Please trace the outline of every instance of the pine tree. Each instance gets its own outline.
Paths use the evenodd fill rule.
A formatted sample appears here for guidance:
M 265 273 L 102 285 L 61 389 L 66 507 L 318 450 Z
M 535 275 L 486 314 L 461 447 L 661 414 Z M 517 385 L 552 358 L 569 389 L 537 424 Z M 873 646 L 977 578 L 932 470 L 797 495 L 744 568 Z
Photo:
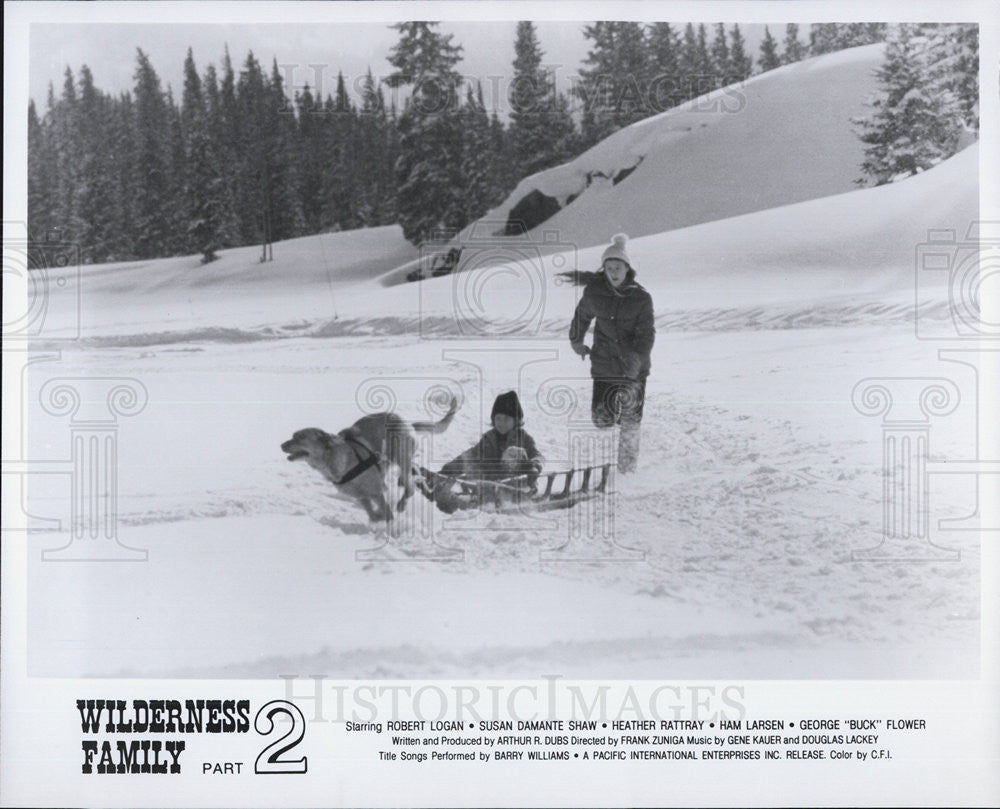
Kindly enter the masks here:
M 187 226 L 187 249 L 202 253 L 202 264 L 213 261 L 221 244 L 220 230 L 225 216 L 226 194 L 222 171 L 212 136 L 206 96 L 202 90 L 202 83 L 195 66 L 192 51 L 189 47 L 184 66 L 184 82 L 182 100 L 182 124 L 184 148 L 184 168 L 183 185 Z
M 386 169 L 389 165 L 386 112 L 383 100 L 369 67 L 362 88 L 362 103 L 357 122 L 358 127 L 357 152 L 355 159 L 358 169 L 359 188 L 356 194 L 355 214 L 361 226 L 372 226 L 383 224 L 385 217 L 385 201 L 391 189 Z
M 109 254 L 111 238 L 110 201 L 113 195 L 111 184 L 112 168 L 112 156 L 107 148 L 109 108 L 107 101 L 94 86 L 91 71 L 83 64 L 79 76 L 79 96 L 74 112 L 73 128 L 78 163 L 75 174 L 75 194 L 78 222 L 75 236 L 84 262 L 91 263 L 102 260 Z
M 871 44 L 885 40 L 888 26 L 884 23 L 850 23 L 838 25 L 838 31 L 834 43 L 838 49 L 843 49 Z
M 650 66 L 648 60 L 648 45 L 642 25 L 635 22 L 617 22 L 612 24 L 616 57 L 614 67 L 617 78 L 615 109 L 615 124 L 621 128 L 648 117 L 652 112 L 647 102 L 647 94 L 650 78 Z
M 252 232 L 257 213 L 255 208 L 245 208 L 242 204 L 244 198 L 240 186 L 246 174 L 245 157 L 240 151 L 242 136 L 239 127 L 239 107 L 236 95 L 236 79 L 228 47 L 225 45 L 222 62 L 222 72 L 219 84 L 219 102 L 217 111 L 213 116 L 217 148 L 221 164 L 227 168 L 225 174 L 227 198 L 231 206 L 232 220 L 227 230 L 229 237 L 225 243 L 234 245 L 253 243 L 253 238 L 246 238 L 247 232 Z
M 478 83 L 476 94 L 469 86 L 463 111 L 465 136 L 463 146 L 463 159 L 462 174 L 464 178 L 466 192 L 462 200 L 464 207 L 462 216 L 466 223 L 480 218 L 502 200 L 502 192 L 498 180 L 498 156 L 493 152 L 490 120 L 483 101 L 482 86 Z
M 700 74 L 705 77 L 709 77 L 712 71 L 712 63 L 707 44 L 707 28 L 704 23 L 700 23 L 697 29 L 696 48 L 697 60 L 699 67 Z
M 777 42 L 770 33 L 768 28 L 765 24 L 765 33 L 760 48 L 760 55 L 758 61 L 759 66 L 762 72 L 766 72 L 774 69 L 780 66 L 781 62 L 777 50 Z
M 342 73 L 338 73 L 335 96 L 326 98 L 324 119 L 326 125 L 322 196 L 323 202 L 322 217 L 325 227 L 339 230 L 355 227 L 357 220 L 357 167 L 355 159 L 357 132 L 356 112 L 346 90 L 346 85 Z
M 681 103 L 684 99 L 679 80 L 680 68 L 679 64 L 681 44 L 677 33 L 668 22 L 656 22 L 650 28 L 647 35 L 651 64 L 650 68 L 651 80 L 648 96 L 650 105 L 654 113 L 666 111 Z
M 173 99 L 172 87 L 168 85 L 166 97 L 168 120 L 166 154 L 167 152 L 167 196 L 163 211 L 168 226 L 168 238 L 167 255 L 187 254 L 193 249 L 189 243 L 188 224 L 185 195 L 184 180 L 187 172 L 185 151 L 180 109 Z
M 697 35 L 693 23 L 688 23 L 685 27 L 679 58 L 680 94 L 683 102 L 699 95 L 698 89 L 703 81 L 703 77 L 699 75 L 700 68 L 699 61 Z
M 58 102 L 51 105 L 54 154 L 56 170 L 55 207 L 55 231 L 61 241 L 79 242 L 80 229 L 79 214 L 79 171 L 80 165 L 79 142 L 75 132 L 78 103 L 75 82 L 72 72 L 68 66 L 65 71 L 62 93 Z
M 44 241 L 47 235 L 53 231 L 55 222 L 54 217 L 56 179 L 54 174 L 55 164 L 50 132 L 39 118 L 33 101 L 29 101 L 27 146 L 28 168 L 28 231 L 33 240 Z
M 964 126 L 978 133 L 979 125 L 979 61 L 978 24 L 935 24 L 923 32 L 927 38 L 927 60 L 931 78 L 941 93 L 946 93 L 956 99 Z
M 811 25 L 809 40 L 809 55 L 814 56 L 831 52 L 840 49 L 838 42 L 840 35 L 840 25 L 836 23 L 817 23 Z
M 136 241 L 137 237 L 136 218 L 133 204 L 136 178 L 139 174 L 136 162 L 137 125 L 135 107 L 130 93 L 122 92 L 118 99 L 111 117 L 109 137 L 109 148 L 114 156 L 111 205 L 112 241 L 106 260 L 120 260 L 131 259 L 137 256 Z
M 584 34 L 592 43 L 585 61 L 587 67 L 581 71 L 581 80 L 575 89 L 576 95 L 583 101 L 584 107 L 581 124 L 583 147 L 588 147 L 603 139 L 618 129 L 647 117 L 653 110 L 648 102 L 651 68 L 648 59 L 649 48 L 641 25 L 633 22 L 597 22 L 584 28 Z
M 534 24 L 528 21 L 518 22 L 515 46 L 514 72 L 509 95 L 511 110 L 511 123 L 509 133 L 516 172 L 521 176 L 526 176 L 562 162 L 567 156 L 567 138 L 572 134 L 573 124 L 565 99 L 561 100 L 555 89 L 554 81 L 542 67 L 542 53 L 536 35 Z
M 799 26 L 793 22 L 786 25 L 786 31 L 783 45 L 782 64 L 788 64 L 794 62 L 800 61 L 806 57 L 806 48 L 798 38 L 798 32 Z
M 742 81 L 749 77 L 752 72 L 752 58 L 746 53 L 745 42 L 738 24 L 734 24 L 730 31 L 730 52 L 729 75 L 726 83 Z
M 388 190 L 382 202 L 384 213 L 380 224 L 397 224 L 399 220 L 398 200 L 399 196 L 398 176 L 396 172 L 396 167 L 401 153 L 399 119 L 395 98 L 391 98 L 389 106 L 386 123 L 386 139 L 387 157 L 385 165 L 385 186 Z M 380 86 L 379 95 L 384 108 L 384 100 Z
M 270 185 L 268 196 L 270 208 L 267 215 L 272 227 L 272 241 L 279 241 L 302 235 L 304 231 L 304 220 L 298 183 L 298 168 L 293 158 L 296 124 L 293 107 L 285 93 L 283 81 L 276 59 L 273 59 L 270 81 L 265 84 L 264 131 L 268 178 Z
M 313 96 L 310 86 L 306 84 L 301 93 L 297 93 L 294 100 L 297 113 L 296 162 L 300 179 L 299 184 L 300 203 L 306 232 L 314 233 L 321 230 L 322 223 L 324 160 L 323 140 L 326 123 L 323 116 L 321 100 Z
M 203 81 L 206 125 L 217 176 L 220 185 L 217 190 L 219 207 L 215 233 L 220 248 L 238 245 L 239 224 L 235 201 L 233 168 L 236 162 L 226 118 L 225 106 L 215 66 L 209 63 Z M 228 66 L 231 80 L 231 65 Z
M 889 39 L 883 63 L 876 73 L 879 81 L 880 95 L 870 105 L 874 111 L 870 117 L 853 121 L 862 128 L 858 136 L 867 146 L 861 168 L 866 177 L 857 182 L 864 184 L 869 177 L 877 186 L 886 183 L 901 175 L 909 176 L 929 168 L 954 153 L 958 139 L 959 130 L 955 123 L 960 119 L 960 110 L 957 100 L 948 93 L 941 93 L 922 57 L 920 44 L 914 39 L 909 24 L 900 24 Z
M 515 166 L 509 133 L 500 119 L 495 107 L 490 116 L 490 149 L 497 159 L 497 182 L 501 199 L 505 198 L 515 187 L 519 178 Z
M 463 208 L 460 202 L 462 191 L 462 138 L 458 91 L 459 77 L 454 68 L 460 59 L 461 49 L 451 43 L 451 36 L 437 33 L 437 22 L 403 22 L 392 26 L 401 36 L 388 58 L 395 71 L 386 80 L 390 87 L 412 86 L 412 92 L 399 119 L 400 153 L 396 164 L 398 217 L 406 238 L 417 245 L 440 234 L 441 230 L 455 230 L 466 224 L 456 219 Z
M 730 55 L 724 23 L 717 23 L 715 27 L 715 37 L 710 51 L 715 78 L 715 86 L 720 87 L 732 82 L 731 74 Z
M 715 78 L 711 61 L 706 42 L 707 34 L 705 25 L 700 23 L 697 29 L 689 22 L 685 28 L 680 54 L 680 73 L 684 100 L 696 98 L 715 88 Z
M 265 125 L 267 97 L 265 80 L 259 64 L 251 50 L 246 58 L 235 87 L 235 99 L 236 105 L 234 127 L 237 139 L 234 150 L 239 156 L 236 206 L 242 215 L 240 240 L 244 244 L 262 243 L 262 261 L 268 260 L 268 247 L 273 240 L 273 228 L 270 219 L 270 169 L 267 158 L 268 148 Z M 224 74 L 223 95 L 225 100 L 226 79 Z
M 557 165 L 570 159 L 580 152 L 579 136 L 574 119 L 569 98 L 563 93 L 558 91 L 556 86 L 555 77 L 551 76 L 549 80 L 549 92 L 551 100 L 549 123 L 549 127 L 552 134 L 552 150 L 551 155 L 552 165 Z
M 168 149 L 170 114 L 158 77 L 147 56 L 141 49 L 137 49 L 134 96 L 136 130 L 135 157 L 136 178 L 133 185 L 134 195 L 132 202 L 134 212 L 135 250 L 139 258 L 151 258 L 169 255 L 172 223 L 165 214 L 170 204 L 170 155 Z
M 614 34 L 611 22 L 598 21 L 586 26 L 583 34 L 592 43 L 584 62 L 588 66 L 580 70 L 580 81 L 574 88 L 574 92 L 582 102 L 581 135 L 584 148 L 588 148 L 607 137 L 616 129 L 614 108 L 616 92 L 614 70 Z

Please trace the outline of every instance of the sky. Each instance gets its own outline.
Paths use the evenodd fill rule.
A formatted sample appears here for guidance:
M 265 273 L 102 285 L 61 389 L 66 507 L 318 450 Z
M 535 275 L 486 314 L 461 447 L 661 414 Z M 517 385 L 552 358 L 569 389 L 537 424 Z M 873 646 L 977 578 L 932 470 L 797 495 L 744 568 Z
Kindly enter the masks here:
M 91 69 L 96 87 L 106 92 L 117 93 L 132 89 L 136 47 L 147 53 L 164 86 L 171 85 L 176 99 L 180 97 L 184 59 L 190 46 L 198 69 L 202 74 L 209 63 L 220 64 L 226 44 L 237 72 L 249 49 L 268 70 L 276 57 L 288 86 L 321 85 L 321 95 L 334 92 L 337 72 L 343 71 L 349 89 L 359 85 L 369 67 L 376 77 L 388 75 L 392 70 L 386 58 L 399 35 L 383 22 L 370 23 L 221 25 L 165 24 L 34 24 L 31 29 L 29 82 L 30 96 L 43 110 L 50 81 L 59 95 L 67 65 L 76 73 L 84 63 Z M 440 31 L 453 35 L 453 43 L 463 46 L 463 57 L 458 70 L 482 81 L 488 108 L 498 98 L 498 111 L 504 115 L 503 100 L 512 71 L 516 21 L 466 22 L 441 22 Z M 560 89 L 568 90 L 580 69 L 589 45 L 582 32 L 586 22 L 540 21 L 535 23 L 545 63 L 554 67 Z M 742 25 L 751 55 L 757 57 L 763 25 Z M 780 40 L 784 34 L 784 26 L 772 28 L 772 34 Z

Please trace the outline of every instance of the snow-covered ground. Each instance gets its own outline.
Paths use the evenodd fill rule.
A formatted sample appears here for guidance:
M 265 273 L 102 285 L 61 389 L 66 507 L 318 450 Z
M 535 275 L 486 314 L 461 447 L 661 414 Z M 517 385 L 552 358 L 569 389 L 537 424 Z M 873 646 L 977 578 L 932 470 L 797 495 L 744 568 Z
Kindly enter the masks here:
M 960 677 L 978 670 L 979 534 L 939 530 L 938 520 L 972 514 L 976 496 L 962 476 L 932 476 L 930 512 L 933 540 L 962 552 L 957 562 L 855 562 L 851 553 L 880 543 L 883 517 L 882 424 L 852 407 L 852 388 L 866 378 L 952 378 L 963 396 L 956 411 L 931 423 L 931 460 L 975 457 L 975 397 L 971 375 L 937 360 L 939 344 L 914 334 L 915 285 L 920 284 L 920 317 L 947 324 L 949 290 L 938 274 L 918 274 L 915 257 L 930 228 L 952 228 L 960 241 L 976 216 L 977 148 L 969 148 L 929 172 L 892 186 L 853 192 L 817 181 L 801 195 L 791 179 L 815 153 L 811 149 L 732 181 L 761 189 L 768 179 L 789 194 L 746 209 L 719 206 L 690 227 L 638 229 L 628 247 L 656 307 L 658 330 L 637 475 L 616 479 L 614 497 L 566 512 L 526 515 L 473 514 L 447 520 L 416 497 L 406 513 L 416 530 L 389 539 L 307 466 L 288 463 L 278 445 L 300 427 L 317 426 L 334 432 L 389 401 L 407 419 L 428 418 L 427 391 L 456 389 L 464 400 L 452 426 L 426 449 L 424 463 L 436 466 L 479 437 L 496 393 L 516 387 L 550 469 L 568 468 L 582 442 L 598 438 L 588 421 L 589 374 L 564 337 L 579 288 L 561 282 L 561 270 L 597 268 L 601 247 L 569 236 L 558 251 L 537 250 L 531 238 L 494 245 L 506 262 L 417 284 L 383 286 L 384 276 L 415 256 L 396 227 L 320 236 L 275 245 L 275 263 L 259 265 L 255 247 L 230 251 L 204 268 L 195 258 L 86 268 L 80 274 L 51 272 L 46 334 L 75 325 L 78 288 L 81 340 L 36 345 L 62 351 L 29 371 L 28 458 L 68 457 L 69 423 L 39 406 L 40 388 L 52 377 L 131 377 L 149 392 L 145 410 L 117 424 L 118 535 L 124 544 L 150 550 L 145 564 L 49 563 L 37 551 L 66 544 L 65 533 L 33 534 L 29 573 L 29 667 L 31 675 L 267 676 L 305 671 L 345 677 L 537 676 L 604 677 Z M 809 96 L 814 73 L 830 91 L 826 104 L 852 109 L 868 90 L 866 48 L 775 71 L 750 83 Z M 32 484 L 28 512 L 68 522 L 71 495 L 63 479 Z M 614 204 L 580 205 L 582 197 L 558 215 L 566 234 L 609 227 Z M 727 124 L 742 161 L 773 133 Z M 649 173 L 631 192 L 649 210 L 670 205 Z M 705 164 L 724 159 L 707 127 Z M 662 162 L 663 181 L 678 167 Z

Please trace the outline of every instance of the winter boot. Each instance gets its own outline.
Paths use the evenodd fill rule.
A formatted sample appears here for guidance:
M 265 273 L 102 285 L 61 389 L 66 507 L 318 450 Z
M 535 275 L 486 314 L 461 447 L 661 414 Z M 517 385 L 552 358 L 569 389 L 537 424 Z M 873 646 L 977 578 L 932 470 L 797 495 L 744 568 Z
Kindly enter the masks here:
M 640 423 L 631 421 L 623 421 L 620 427 L 618 453 L 618 470 L 622 473 L 631 473 L 636 470 L 640 444 Z
M 446 514 L 452 514 L 459 508 L 459 501 L 452 489 L 452 481 L 448 480 L 441 480 L 434 489 L 432 498 L 439 510 Z

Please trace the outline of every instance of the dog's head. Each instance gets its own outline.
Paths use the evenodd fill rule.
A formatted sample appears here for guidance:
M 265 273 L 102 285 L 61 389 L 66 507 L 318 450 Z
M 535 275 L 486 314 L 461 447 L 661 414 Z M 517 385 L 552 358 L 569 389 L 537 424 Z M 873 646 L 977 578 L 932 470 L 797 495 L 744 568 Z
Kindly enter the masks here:
M 333 436 L 318 428 L 305 428 L 294 433 L 291 439 L 282 443 L 281 448 L 287 455 L 289 461 L 305 460 L 320 460 L 331 447 L 331 440 Z
M 330 434 L 318 428 L 305 428 L 294 433 L 292 438 L 282 444 L 281 448 L 286 454 L 289 461 L 305 460 L 310 466 L 319 471 L 326 477 L 335 483 L 340 480 L 353 463 L 353 454 L 341 436 Z

